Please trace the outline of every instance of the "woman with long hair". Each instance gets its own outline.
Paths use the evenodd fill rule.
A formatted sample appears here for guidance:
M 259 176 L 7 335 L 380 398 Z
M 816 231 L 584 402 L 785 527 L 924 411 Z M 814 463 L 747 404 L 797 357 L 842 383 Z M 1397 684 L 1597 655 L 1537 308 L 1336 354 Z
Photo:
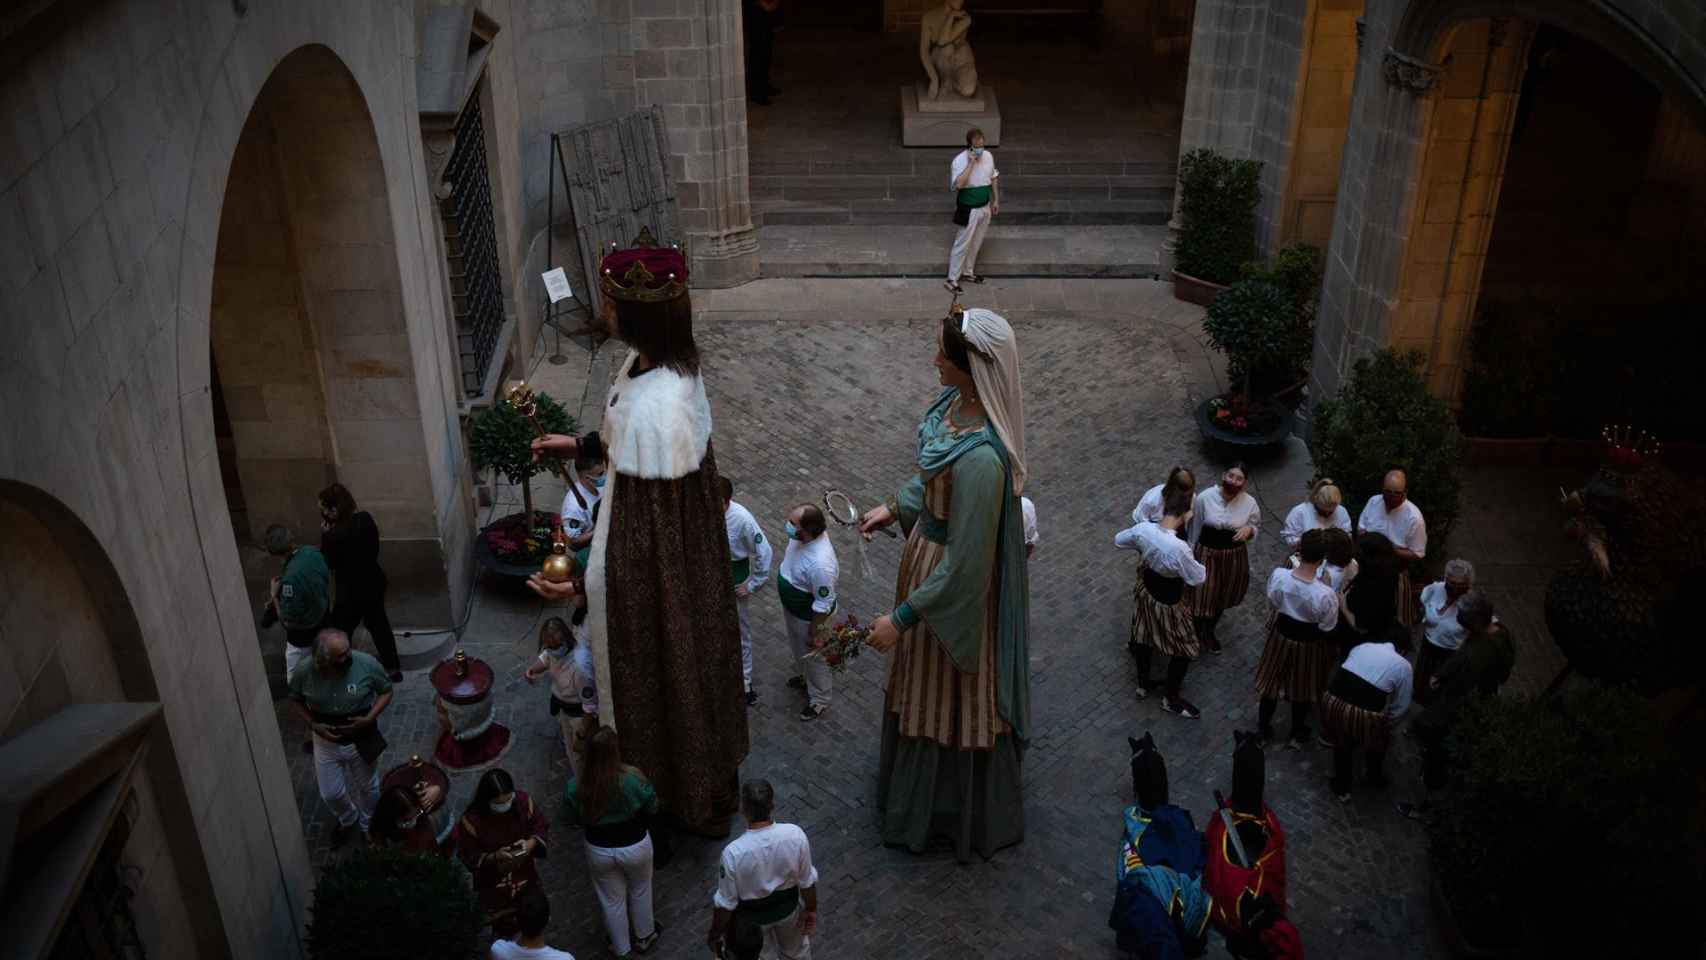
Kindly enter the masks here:
M 1164 514 L 1164 504 L 1169 494 L 1176 490 L 1183 491 L 1189 498 L 1194 498 L 1196 493 L 1196 483 L 1194 472 L 1182 465 L 1175 465 L 1169 472 L 1165 481 L 1150 488 L 1145 492 L 1132 512 L 1132 524 L 1151 523 L 1160 523 Z
M 1020 759 L 1029 731 L 1028 579 L 1020 499 L 1027 477 L 1018 350 L 1012 328 L 1001 316 L 985 309 L 971 309 L 946 316 L 940 326 L 934 363 L 943 389 L 917 429 L 917 471 L 895 496 L 863 516 L 859 529 L 866 534 L 899 521 L 906 533 L 893 612 L 874 621 L 870 644 L 879 651 L 891 651 L 878 777 L 883 842 L 922 852 L 935 838 L 947 837 L 962 862 L 975 849 L 983 858 L 1024 838 Z
M 623 958 L 633 951 L 648 952 L 657 942 L 661 928 L 655 923 L 651 896 L 654 850 L 648 824 L 659 808 L 655 790 L 641 771 L 623 762 L 616 731 L 602 725 L 587 740 L 586 757 L 579 776 L 570 779 L 564 793 L 564 812 L 571 822 L 583 825 L 587 860 L 609 938 L 610 953 Z
M 355 626 L 366 625 L 380 660 L 393 684 L 403 681 L 395 638 L 384 604 L 388 581 L 379 563 L 380 539 L 378 528 L 370 513 L 359 510 L 351 493 L 340 483 L 333 483 L 320 492 L 318 499 L 322 518 L 322 536 L 321 551 L 334 576 L 336 595 L 330 619 L 333 626 L 353 638 Z
M 524 892 L 539 888 L 540 882 L 535 861 L 547 856 L 548 823 L 527 792 L 516 789 L 512 776 L 499 767 L 482 774 L 472 799 L 456 827 L 453 840 L 458 857 L 473 875 L 476 895 L 496 938 L 511 940 L 519 929 L 517 907 Z
M 1249 546 L 1258 535 L 1261 513 L 1255 498 L 1245 490 L 1249 475 L 1245 464 L 1239 460 L 1226 468 L 1217 484 L 1198 494 L 1193 511 L 1189 536 L 1196 558 L 1206 568 L 1207 576 L 1202 585 L 1188 589 L 1185 598 L 1203 647 L 1216 654 L 1220 653 L 1221 647 L 1215 632 L 1224 611 L 1240 604 L 1248 591 L 1250 579 Z

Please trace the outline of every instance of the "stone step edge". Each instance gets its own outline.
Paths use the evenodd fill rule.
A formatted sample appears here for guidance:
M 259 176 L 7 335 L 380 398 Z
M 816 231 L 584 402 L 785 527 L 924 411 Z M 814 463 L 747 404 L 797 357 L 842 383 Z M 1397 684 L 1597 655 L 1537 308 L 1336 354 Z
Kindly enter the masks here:
M 883 278 L 894 279 L 943 278 L 946 266 L 945 261 L 892 264 L 836 264 L 820 262 L 765 261 L 760 259 L 760 279 L 818 279 Z M 1087 264 L 1028 263 L 988 266 L 981 272 L 984 277 L 1007 279 L 1140 279 L 1162 280 L 1158 263 Z

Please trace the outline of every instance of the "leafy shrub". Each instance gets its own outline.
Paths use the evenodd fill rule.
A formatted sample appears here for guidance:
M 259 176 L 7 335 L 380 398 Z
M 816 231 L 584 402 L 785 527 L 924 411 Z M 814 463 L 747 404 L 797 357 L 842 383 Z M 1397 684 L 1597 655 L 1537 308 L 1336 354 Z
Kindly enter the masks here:
M 1468 704 L 1457 720 L 1447 744 L 1454 763 L 1453 784 L 1429 830 L 1431 866 L 1465 935 L 1482 946 L 1511 945 L 1525 937 L 1532 956 L 1694 956 L 1700 942 L 1700 925 L 1685 919 L 1697 913 L 1703 850 L 1697 824 L 1689 815 L 1695 784 L 1675 780 L 1683 762 L 1658 750 L 1645 703 L 1630 692 L 1585 685 L 1544 701 L 1496 697 Z M 1580 881 L 1574 888 L 1559 881 L 1567 877 Z
M 1425 361 L 1420 354 L 1401 355 L 1389 348 L 1357 362 L 1336 396 L 1318 401 L 1313 412 L 1311 450 L 1317 473 L 1335 478 L 1343 491 L 1348 510 L 1355 515 L 1368 498 L 1380 492 L 1386 471 L 1399 466 L 1407 474 L 1408 494 L 1425 515 L 1432 552 L 1437 552 L 1459 511 L 1460 480 L 1458 473 L 1464 446 L 1450 406 L 1429 392 L 1421 370 Z
M 1323 254 L 1321 249 L 1307 243 L 1297 242 L 1280 248 L 1271 264 L 1265 265 L 1249 262 L 1242 265 L 1240 274 L 1247 279 L 1261 279 L 1277 284 L 1288 292 L 1295 304 L 1298 317 L 1303 323 L 1313 323 L 1320 296 L 1323 272 Z
M 1181 226 L 1176 255 L 1177 271 L 1212 283 L 1229 284 L 1238 279 L 1241 266 L 1255 256 L 1255 210 L 1259 197 L 1259 177 L 1262 165 L 1259 161 L 1230 159 L 1205 148 L 1189 152 L 1179 161 L 1179 178 Z
M 528 419 L 506 402 L 500 401 L 480 413 L 472 422 L 469 435 L 470 454 L 477 468 L 493 468 L 511 483 L 523 487 L 524 513 L 532 514 L 530 478 L 550 468 L 546 462 L 533 462 L 530 444 L 538 434 Z M 575 421 L 560 403 L 548 395 L 535 390 L 536 417 L 547 432 L 571 434 L 576 428 Z
M 1252 399 L 1281 388 L 1296 380 L 1300 371 L 1306 369 L 1312 349 L 1312 328 L 1299 317 L 1293 293 L 1268 279 L 1241 279 L 1222 292 L 1207 309 L 1202 328 L 1211 346 L 1227 357 L 1229 378 L 1240 385 L 1239 392 Z
M 316 883 L 307 934 L 310 960 L 469 960 L 486 955 L 479 935 L 485 922 L 463 868 L 446 858 L 389 848 L 360 848 L 326 867 Z

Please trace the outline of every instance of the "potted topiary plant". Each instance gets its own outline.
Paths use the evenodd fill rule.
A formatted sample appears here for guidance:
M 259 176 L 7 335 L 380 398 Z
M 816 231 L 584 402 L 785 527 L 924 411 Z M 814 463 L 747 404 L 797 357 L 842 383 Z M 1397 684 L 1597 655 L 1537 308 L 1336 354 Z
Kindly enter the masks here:
M 477 468 L 490 468 L 522 489 L 524 511 L 498 518 L 483 529 L 475 541 L 476 555 L 483 567 L 507 576 L 526 576 L 537 570 L 552 548 L 552 529 L 559 520 L 555 511 L 534 511 L 530 483 L 532 477 L 550 468 L 547 462 L 534 462 L 530 445 L 538 433 L 532 423 L 509 403 L 501 401 L 481 412 L 473 421 L 469 435 L 470 453 Z M 545 430 L 555 433 L 573 433 L 576 427 L 575 421 L 559 403 L 544 393 L 533 392 L 536 419 Z
M 1340 484 L 1348 510 L 1355 517 L 1368 498 L 1380 493 L 1385 473 L 1396 466 L 1406 471 L 1409 498 L 1421 509 L 1426 519 L 1430 556 L 1442 556 L 1441 547 L 1459 511 L 1460 481 L 1458 473 L 1463 454 L 1463 441 L 1449 404 L 1430 393 L 1421 370 L 1425 360 L 1419 352 L 1403 355 L 1388 349 L 1357 361 L 1336 395 L 1314 404 L 1310 448 L 1317 474 L 1334 477 Z
M 1436 918 L 1446 939 L 1460 956 L 1697 956 L 1703 928 L 1693 921 L 1702 882 L 1703 847 L 1692 779 L 1676 776 L 1690 764 L 1666 748 L 1647 703 L 1629 691 L 1589 684 L 1550 699 L 1488 698 L 1467 705 L 1455 721 L 1447 743 L 1453 779 L 1429 823 L 1429 858 Z M 1579 881 L 1569 902 L 1591 902 L 1592 909 L 1571 911 L 1564 923 L 1566 876 Z
M 307 930 L 308 955 L 313 960 L 470 960 L 487 956 L 480 934 L 485 922 L 462 866 L 446 858 L 388 847 L 362 847 L 327 865 L 315 885 Z
M 1262 165 L 1259 161 L 1230 159 L 1205 148 L 1189 152 L 1179 160 L 1179 205 L 1180 227 L 1175 253 L 1174 288 L 1176 298 L 1206 306 L 1227 286 L 1239 278 L 1241 266 L 1255 256 L 1255 210 L 1259 197 L 1259 178 Z
M 1261 446 L 1277 442 L 1290 432 L 1290 412 L 1307 378 L 1307 369 L 1313 345 L 1313 316 L 1320 278 L 1320 251 L 1304 243 L 1283 248 L 1272 266 L 1244 265 L 1244 278 L 1228 288 L 1209 305 L 1202 327 L 1211 345 L 1226 357 L 1229 388 L 1198 407 L 1198 424 L 1205 438 L 1236 446 Z

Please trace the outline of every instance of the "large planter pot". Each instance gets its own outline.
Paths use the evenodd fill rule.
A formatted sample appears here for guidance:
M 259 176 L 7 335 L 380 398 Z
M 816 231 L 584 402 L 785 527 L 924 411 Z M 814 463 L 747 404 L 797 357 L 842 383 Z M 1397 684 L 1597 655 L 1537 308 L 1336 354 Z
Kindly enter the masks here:
M 1434 913 L 1443 937 L 1455 955 L 1470 960 L 1508 960 L 1519 955 L 1520 946 L 1495 947 L 1475 942 L 1459 924 L 1457 916 L 1440 880 L 1430 869 L 1430 890 Z
M 1206 307 L 1210 305 L 1227 286 L 1206 281 L 1175 270 L 1172 274 L 1173 289 L 1176 299 Z
M 486 539 L 487 531 L 508 521 L 515 515 L 511 515 L 500 519 L 481 529 L 474 539 L 474 550 L 477 563 L 484 569 L 505 578 L 524 579 L 541 570 L 543 557 L 538 561 L 522 562 L 497 556 L 492 550 Z M 535 516 L 543 515 L 541 511 L 535 510 Z
M 1211 411 L 1215 397 L 1198 404 L 1195 415 L 1199 431 L 1204 439 L 1211 442 L 1246 451 L 1260 450 L 1280 444 L 1292 432 L 1293 418 L 1280 411 L 1273 425 L 1261 432 L 1238 432 L 1222 427 L 1216 423 Z

